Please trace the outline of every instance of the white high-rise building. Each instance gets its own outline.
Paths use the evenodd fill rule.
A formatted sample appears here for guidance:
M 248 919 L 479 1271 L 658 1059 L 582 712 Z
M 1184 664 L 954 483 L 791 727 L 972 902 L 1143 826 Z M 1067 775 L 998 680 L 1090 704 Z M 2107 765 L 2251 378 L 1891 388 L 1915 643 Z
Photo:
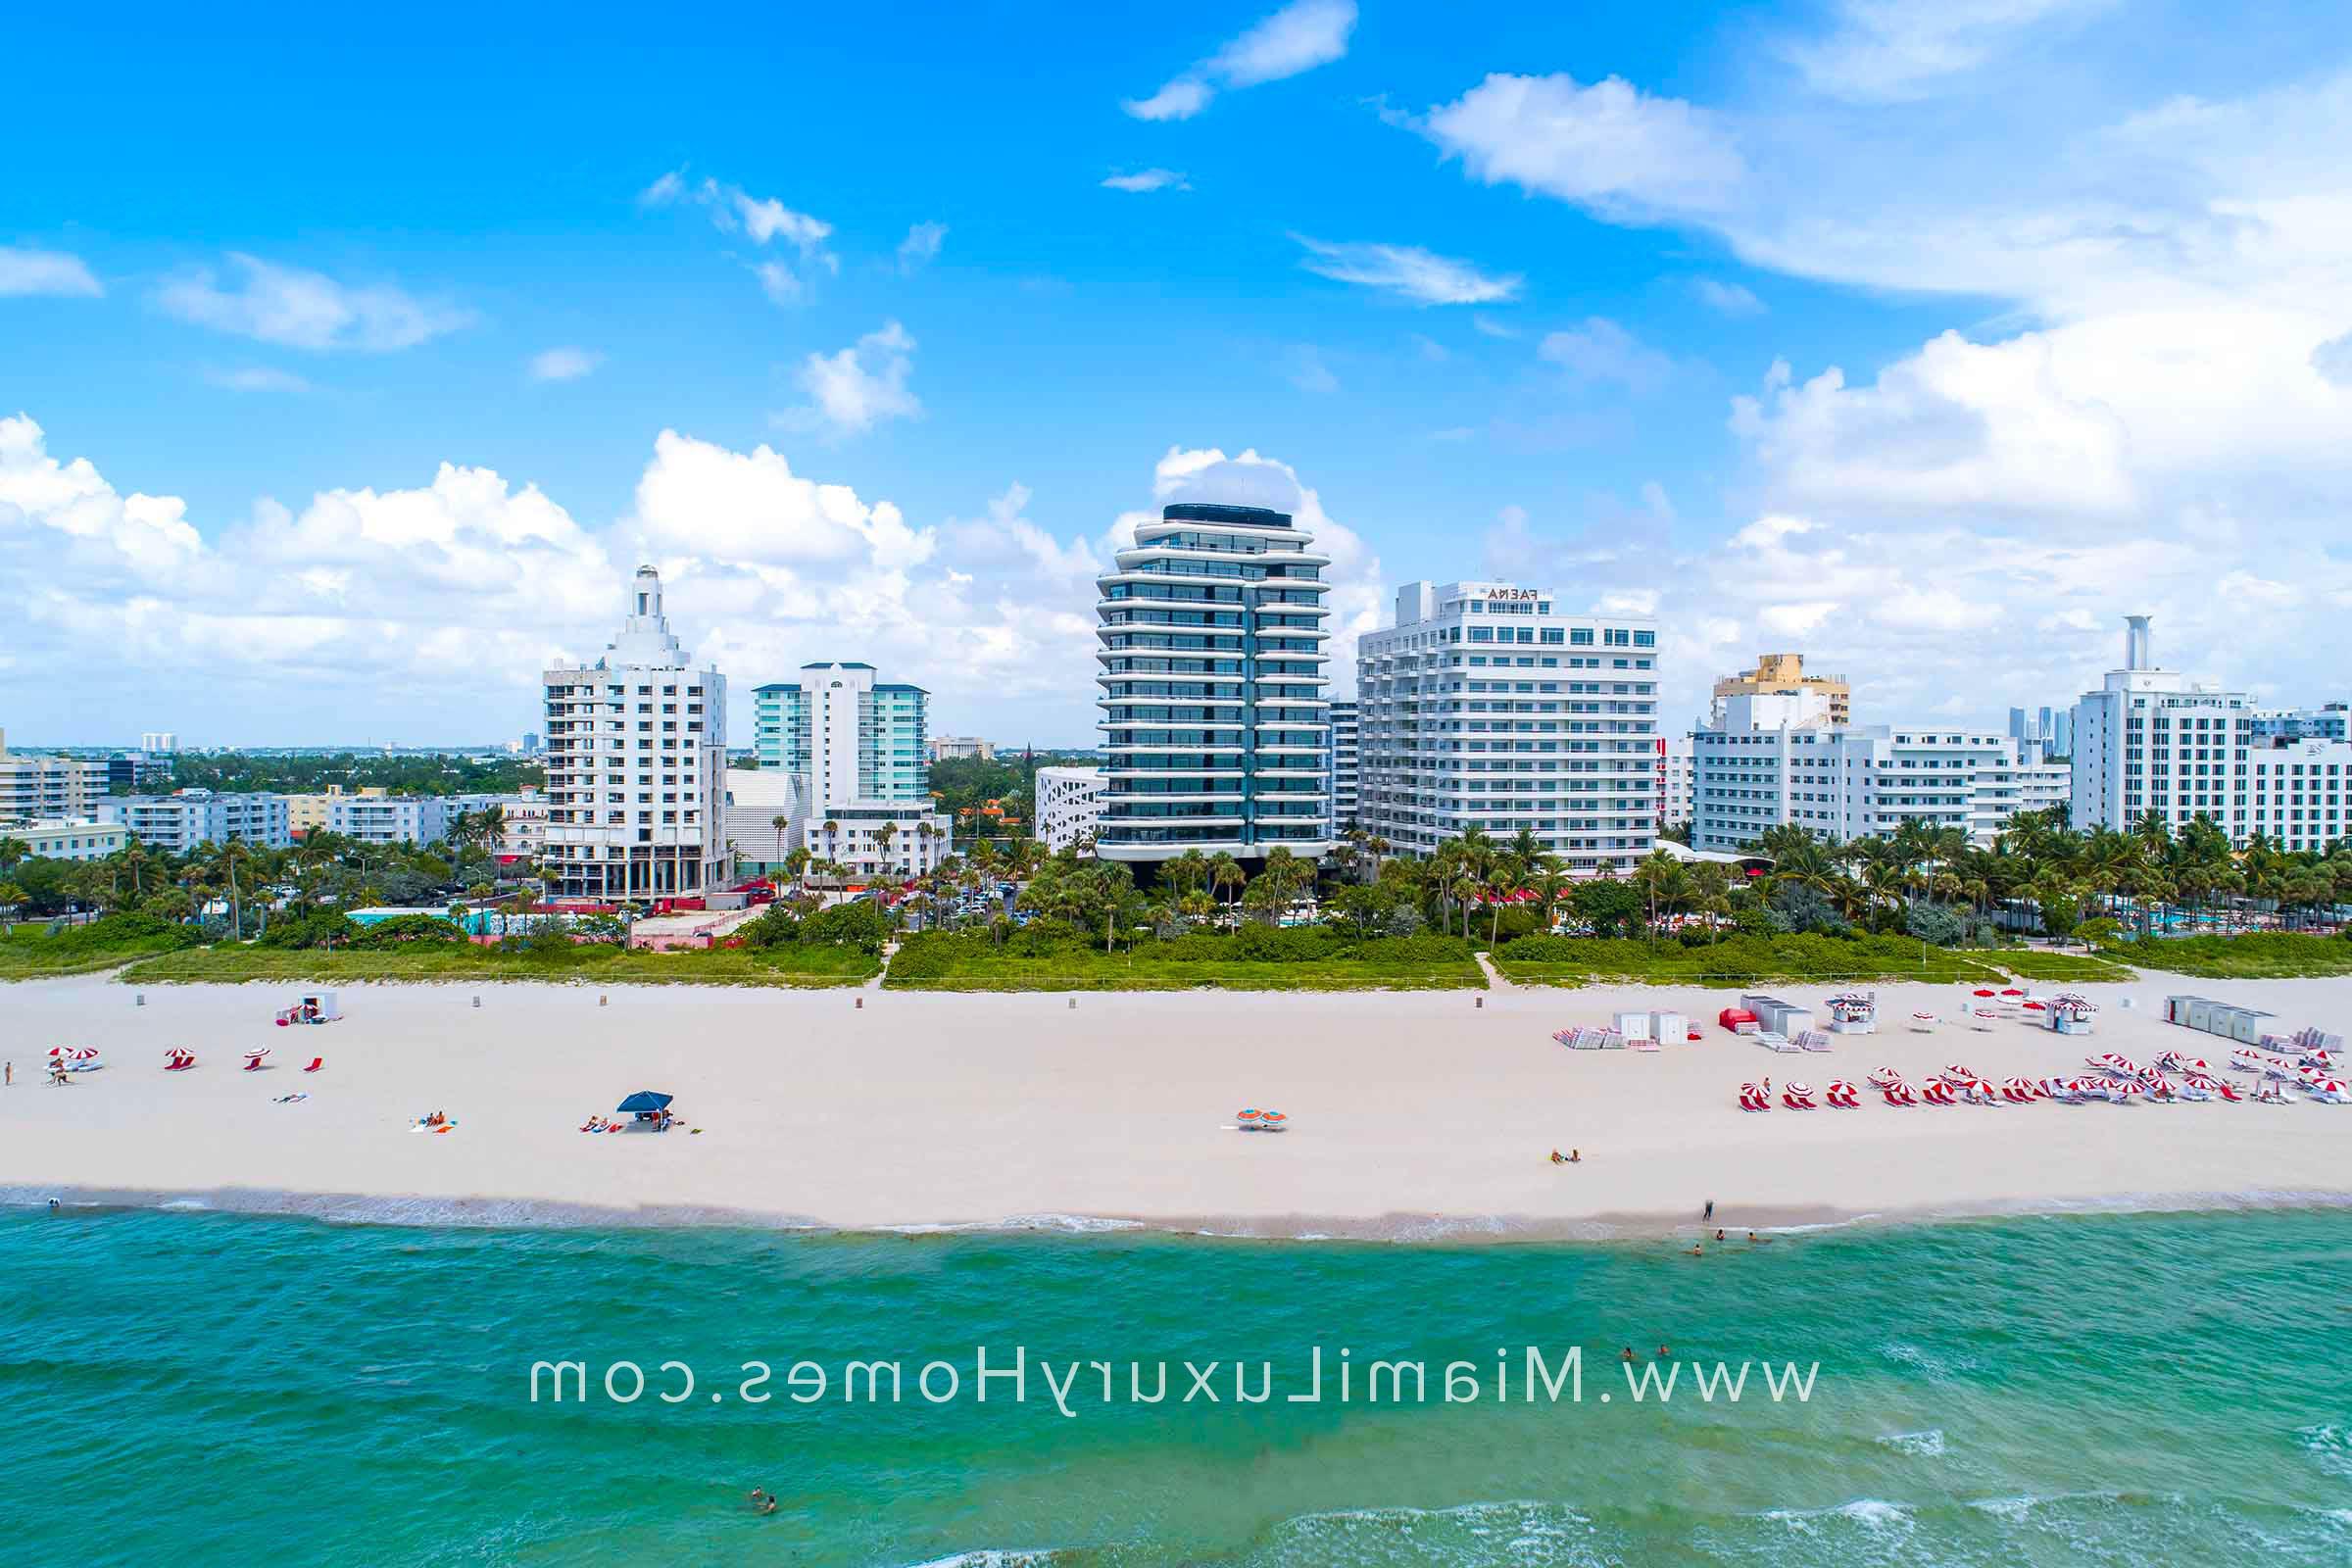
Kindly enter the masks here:
M 1045 766 L 1035 770 L 1034 803 L 1037 837 L 1052 853 L 1092 840 L 1099 834 L 1103 808 L 1105 781 L 1102 767 Z
M 1659 805 L 1656 743 L 1657 628 L 1649 618 L 1559 612 L 1546 590 L 1497 582 L 1414 583 L 1398 591 L 1395 626 L 1364 635 L 1358 652 L 1359 823 L 1403 855 L 1421 858 L 1471 828 L 1506 840 L 1526 829 L 1580 876 L 1629 870 L 1655 848 Z
M 1138 523 L 1135 542 L 1100 580 L 1101 704 L 1108 758 L 1097 855 L 1103 859 L 1152 863 L 1197 850 L 1255 860 L 1279 844 L 1299 858 L 1320 858 L 1335 843 L 1325 757 L 1328 741 L 1325 569 L 1330 564 L 1289 514 L 1240 505 L 1171 504 L 1157 520 Z
M 756 694 L 761 770 L 778 769 L 796 775 L 805 818 L 796 836 L 816 859 L 840 864 L 866 878 L 927 875 L 952 852 L 952 821 L 938 810 L 928 788 L 928 694 L 916 685 L 880 681 L 873 665 L 857 661 L 805 664 L 798 681 L 762 685 Z
M 2076 828 L 2129 830 L 2152 810 L 2176 832 L 2202 813 L 2241 846 L 2254 830 L 2247 770 L 2254 742 L 2255 710 L 2248 693 L 2225 691 L 2153 666 L 2148 615 L 2129 615 L 2124 667 L 2106 673 L 2101 690 L 2083 695 L 2074 707 L 2071 815 Z
M 635 572 L 620 632 L 594 664 L 557 665 L 544 673 L 550 808 L 545 855 L 562 896 L 599 900 L 649 900 L 703 893 L 725 884 L 730 868 L 724 834 L 725 677 L 713 666 L 695 667 L 665 620 L 660 575 L 650 564 Z
M 146 732 L 142 734 L 139 750 L 143 753 L 151 755 L 172 755 L 178 750 L 175 732 L 162 731 L 158 732 Z
M 2006 736 L 1943 725 L 1840 725 L 1834 722 L 1829 702 L 1816 693 L 1730 698 L 1721 709 L 1721 724 L 1692 734 L 1693 850 L 1738 852 L 1754 846 L 1767 828 L 1792 822 L 1831 842 L 1891 836 L 1905 821 L 1965 832 L 1973 844 L 1988 846 L 2014 814 L 2065 804 L 2066 770 Z

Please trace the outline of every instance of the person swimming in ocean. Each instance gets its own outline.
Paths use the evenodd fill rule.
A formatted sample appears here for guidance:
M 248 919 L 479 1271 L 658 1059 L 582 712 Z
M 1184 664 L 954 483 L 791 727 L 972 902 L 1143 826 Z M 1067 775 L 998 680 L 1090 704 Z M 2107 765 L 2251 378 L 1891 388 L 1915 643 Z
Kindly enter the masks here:
M 754 1511 L 761 1515 L 772 1514 L 778 1506 L 777 1498 L 763 1488 L 754 1488 L 750 1494 L 750 1501 Z
M 1621 1361 L 1627 1364 L 1633 1364 L 1636 1358 L 1629 1345 L 1621 1352 Z
M 1720 1228 L 1716 1231 L 1714 1239 L 1720 1243 L 1726 1241 L 1726 1233 Z
M 1761 1238 L 1752 1230 L 1747 1233 L 1747 1241 L 1753 1245 L 1770 1245 L 1772 1239 Z

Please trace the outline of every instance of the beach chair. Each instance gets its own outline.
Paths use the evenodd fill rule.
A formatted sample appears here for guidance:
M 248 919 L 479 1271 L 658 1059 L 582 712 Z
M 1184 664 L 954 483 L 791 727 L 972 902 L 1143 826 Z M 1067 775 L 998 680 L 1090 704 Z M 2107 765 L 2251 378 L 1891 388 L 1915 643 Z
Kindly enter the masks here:
M 315 1056 L 312 1062 L 305 1066 L 302 1070 L 307 1073 L 314 1073 L 321 1070 L 323 1065 L 323 1056 Z
M 249 1072 L 263 1070 L 263 1058 L 259 1055 L 248 1057 L 241 1070 Z
M 1804 1030 L 1797 1036 L 1795 1044 L 1800 1051 L 1810 1053 L 1829 1053 L 1834 1049 L 1831 1037 L 1817 1030 Z

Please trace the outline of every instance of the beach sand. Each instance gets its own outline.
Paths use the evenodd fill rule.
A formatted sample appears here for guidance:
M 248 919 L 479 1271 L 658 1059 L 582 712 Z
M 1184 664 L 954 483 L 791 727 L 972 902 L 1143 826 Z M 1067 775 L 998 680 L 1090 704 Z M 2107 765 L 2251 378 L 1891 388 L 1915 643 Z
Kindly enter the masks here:
M 345 1020 L 316 1029 L 271 1026 L 292 985 L 133 987 L 91 977 L 0 986 L 15 1085 L 0 1094 L 0 1198 L 203 1205 L 437 1223 L 732 1220 L 867 1229 L 1129 1221 L 1240 1235 L 1460 1239 L 1653 1235 L 1694 1227 L 1707 1200 L 1731 1229 L 2028 1210 L 2340 1201 L 2352 1195 L 2352 1105 L 2223 1103 L 1890 1108 L 1869 1094 L 1861 1110 L 1742 1114 L 1735 1098 L 1743 1079 L 1854 1080 L 1886 1063 L 1917 1081 L 1957 1060 L 1987 1076 L 2072 1074 L 2105 1049 L 2145 1061 L 2168 1047 L 2226 1064 L 2229 1043 L 2161 1022 L 2162 997 L 2183 991 L 2270 1008 L 2282 1034 L 2309 1023 L 2352 1033 L 2352 979 L 2220 983 L 2153 976 L 2138 984 L 2079 987 L 2102 1005 L 2096 1034 L 2066 1038 L 2018 1022 L 1908 1032 L 1914 1008 L 1955 1014 L 1965 987 L 1881 984 L 1881 1033 L 1840 1039 L 1834 1054 L 1775 1055 L 1712 1023 L 1737 992 L 1630 987 L 1469 993 L 1080 995 L 961 996 L 646 987 L 365 985 L 340 988 Z M 1646 1006 L 1682 1009 L 1705 1038 L 1654 1054 L 1567 1052 L 1551 1031 Z M 639 1088 L 674 1094 L 678 1129 L 592 1137 L 575 1129 Z M 56 1044 L 97 1045 L 108 1065 L 62 1090 L 45 1086 L 37 1058 Z M 1275 1137 L 1229 1130 L 1244 1104 L 1287 1111 L 1292 1130 Z M 1834 986 L 1769 987 L 1817 1008 Z M 161 1070 L 172 1045 L 199 1053 L 195 1071 Z M 239 1071 L 242 1050 L 270 1046 L 270 1071 Z M 458 1121 L 448 1135 L 411 1132 L 433 1109 Z

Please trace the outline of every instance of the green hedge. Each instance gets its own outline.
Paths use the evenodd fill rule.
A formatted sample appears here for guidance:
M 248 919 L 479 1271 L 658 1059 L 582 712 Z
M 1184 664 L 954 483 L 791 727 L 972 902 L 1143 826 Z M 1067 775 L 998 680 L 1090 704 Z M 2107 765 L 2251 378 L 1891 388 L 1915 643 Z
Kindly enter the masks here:
M 1468 942 L 1440 936 L 1357 938 L 1333 928 L 1245 925 L 1238 933 L 1193 932 L 1162 941 L 1144 939 L 1109 953 L 1069 926 L 1037 921 L 999 940 L 985 932 L 929 932 L 908 938 L 892 957 L 885 985 L 902 989 L 1044 990 L 1080 989 L 1357 989 L 1477 986 L 1483 983 Z
M 1937 982 L 1995 977 L 1997 970 L 1950 950 L 1926 947 L 1917 939 L 1885 935 L 1791 934 L 1769 937 L 1745 935 L 1704 944 L 1534 935 L 1505 944 L 1493 955 L 1497 967 L 1511 980 L 1570 982 L 1604 979 L 1731 986 L 1776 980 L 1917 980 Z
M 85 924 L 66 927 L 51 936 L 41 924 L 19 924 L 0 945 L 0 979 L 26 978 L 97 971 L 141 957 L 191 948 L 207 940 L 203 929 L 125 910 Z

